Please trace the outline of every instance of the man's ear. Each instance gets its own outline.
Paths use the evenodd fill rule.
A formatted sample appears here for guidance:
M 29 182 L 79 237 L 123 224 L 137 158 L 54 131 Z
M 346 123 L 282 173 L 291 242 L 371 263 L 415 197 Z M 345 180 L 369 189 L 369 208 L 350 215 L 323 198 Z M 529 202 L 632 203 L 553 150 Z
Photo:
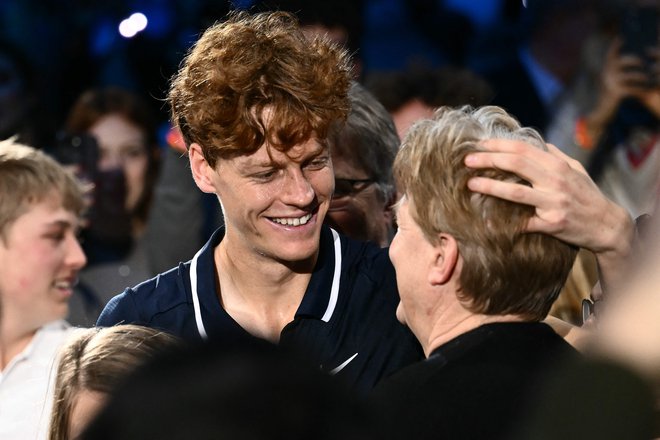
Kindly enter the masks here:
M 216 192 L 212 177 L 215 172 L 205 159 L 200 145 L 196 143 L 191 143 L 188 153 L 193 177 L 200 190 L 206 193 L 214 193 Z
M 458 244 L 453 236 L 445 233 L 440 233 L 438 243 L 434 245 L 434 261 L 429 272 L 429 283 L 432 285 L 442 285 L 450 281 L 456 269 L 459 256 Z

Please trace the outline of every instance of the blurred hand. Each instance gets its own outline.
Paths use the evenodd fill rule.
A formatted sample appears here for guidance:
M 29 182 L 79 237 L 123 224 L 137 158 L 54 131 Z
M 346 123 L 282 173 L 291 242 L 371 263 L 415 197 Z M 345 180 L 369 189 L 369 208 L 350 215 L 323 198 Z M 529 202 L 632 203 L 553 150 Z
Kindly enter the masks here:
M 648 54 L 654 61 L 651 67 L 651 82 L 654 86 L 649 89 L 645 89 L 641 95 L 640 100 L 646 107 L 654 113 L 657 118 L 660 118 L 660 47 L 656 47 L 648 50 Z
M 620 53 L 621 41 L 617 38 L 608 49 L 601 74 L 599 94 L 596 105 L 592 111 L 586 117 L 587 127 L 593 140 L 597 139 L 614 116 L 622 100 L 626 98 L 637 98 L 642 100 L 648 92 L 649 77 L 644 71 L 644 60 L 634 55 Z
M 603 100 L 610 100 L 617 105 L 623 98 L 630 97 L 641 97 L 647 89 L 649 78 L 648 74 L 644 70 L 644 61 L 640 58 L 633 55 L 620 53 L 621 45 L 621 40 L 615 40 L 608 50 L 603 68 L 601 79 L 601 92 Z

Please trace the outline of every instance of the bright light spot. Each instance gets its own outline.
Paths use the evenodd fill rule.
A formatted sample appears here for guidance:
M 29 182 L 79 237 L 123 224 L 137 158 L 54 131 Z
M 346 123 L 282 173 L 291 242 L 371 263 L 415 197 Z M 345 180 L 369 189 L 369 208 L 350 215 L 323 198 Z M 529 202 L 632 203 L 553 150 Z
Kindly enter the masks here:
M 148 22 L 147 17 L 143 14 L 138 12 L 133 14 L 129 17 L 129 19 L 135 26 L 137 30 L 137 32 L 139 32 L 143 30 L 147 27 Z
M 125 38 L 131 38 L 136 35 L 136 32 L 128 19 L 124 19 L 126 20 L 122 20 L 119 26 L 119 33 Z
M 148 22 L 147 18 L 144 14 L 140 13 L 133 13 L 129 18 L 122 20 L 119 26 L 119 33 L 125 38 L 132 38 L 138 33 L 144 30 L 147 26 Z

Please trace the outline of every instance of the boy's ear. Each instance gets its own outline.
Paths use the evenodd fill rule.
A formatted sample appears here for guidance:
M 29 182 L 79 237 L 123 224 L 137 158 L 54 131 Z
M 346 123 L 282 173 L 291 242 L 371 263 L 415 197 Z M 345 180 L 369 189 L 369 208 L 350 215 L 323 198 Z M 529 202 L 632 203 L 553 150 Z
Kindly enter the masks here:
M 215 172 L 205 159 L 200 145 L 196 143 L 191 143 L 188 153 L 193 177 L 200 190 L 206 193 L 216 193 L 214 182 L 212 177 Z
M 440 285 L 445 284 L 451 280 L 457 266 L 459 254 L 458 244 L 453 236 L 445 233 L 440 233 L 438 244 L 434 245 L 434 260 L 429 275 L 429 283 L 433 285 Z

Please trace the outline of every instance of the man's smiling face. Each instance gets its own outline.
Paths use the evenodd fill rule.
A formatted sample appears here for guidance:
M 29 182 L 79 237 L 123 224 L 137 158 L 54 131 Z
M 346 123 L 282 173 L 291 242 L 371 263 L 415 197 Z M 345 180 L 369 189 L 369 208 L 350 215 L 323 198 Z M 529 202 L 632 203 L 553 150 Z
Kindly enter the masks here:
M 329 206 L 334 187 L 333 169 L 328 147 L 313 138 L 284 152 L 265 144 L 252 154 L 219 160 L 212 178 L 214 187 L 222 205 L 226 224 L 226 239 L 233 246 L 239 246 L 280 261 L 291 262 L 315 258 L 318 251 L 321 227 Z

